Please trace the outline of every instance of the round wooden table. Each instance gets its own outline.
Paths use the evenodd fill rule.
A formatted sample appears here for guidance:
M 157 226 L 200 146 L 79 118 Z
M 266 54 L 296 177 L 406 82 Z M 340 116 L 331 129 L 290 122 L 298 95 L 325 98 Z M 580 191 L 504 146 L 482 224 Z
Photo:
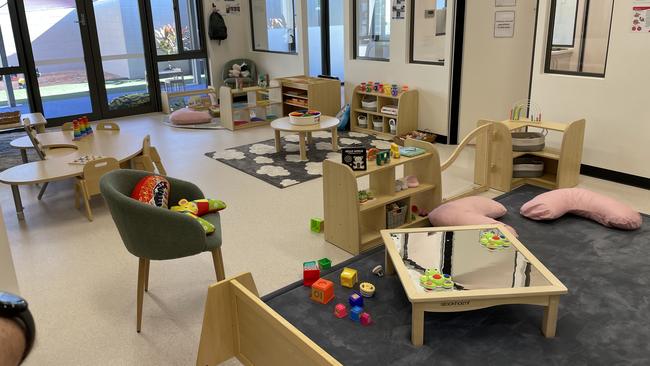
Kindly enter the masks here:
M 44 148 L 64 148 L 68 153 L 61 156 L 57 154 L 49 154 L 46 160 L 36 161 L 12 167 L 0 172 L 0 182 L 11 186 L 17 215 L 20 220 L 24 219 L 22 203 L 18 186 L 58 181 L 83 175 L 83 165 L 69 164 L 76 159 L 88 155 L 93 155 L 107 157 L 113 157 L 121 163 L 128 161 L 141 154 L 143 147 L 143 140 L 147 134 L 141 133 L 96 130 L 92 135 L 84 137 L 80 140 L 73 141 L 73 131 L 64 131 L 41 133 L 36 136 Z
M 337 128 L 340 122 L 337 118 L 322 115 L 320 118 L 320 123 L 309 125 L 294 125 L 289 122 L 291 118 L 287 117 L 282 117 L 271 122 L 271 126 L 274 130 L 275 134 L 275 142 L 276 152 L 282 151 L 281 138 L 280 132 L 286 132 L 297 133 L 299 136 L 300 156 L 301 160 L 307 160 L 306 147 L 306 141 L 311 144 L 311 133 L 317 131 L 331 130 L 332 140 L 332 151 L 338 151 L 338 139 Z

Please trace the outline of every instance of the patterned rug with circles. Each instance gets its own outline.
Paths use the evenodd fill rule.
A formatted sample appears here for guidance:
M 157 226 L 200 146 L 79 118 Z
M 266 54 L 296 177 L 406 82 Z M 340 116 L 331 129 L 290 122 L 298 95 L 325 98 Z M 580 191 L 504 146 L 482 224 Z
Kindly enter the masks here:
M 300 161 L 298 134 L 284 135 L 281 140 L 283 151 L 276 153 L 273 139 L 231 148 L 221 151 L 214 151 L 204 154 L 210 158 L 216 160 L 279 188 L 285 188 L 314 179 L 322 176 L 322 161 L 328 159 L 341 162 L 341 152 L 332 152 L 331 133 L 327 131 L 312 132 L 312 143 L 307 145 L 307 161 Z M 340 131 L 338 142 L 340 148 L 351 147 L 357 147 L 389 149 L 391 141 L 375 136 L 363 133 Z

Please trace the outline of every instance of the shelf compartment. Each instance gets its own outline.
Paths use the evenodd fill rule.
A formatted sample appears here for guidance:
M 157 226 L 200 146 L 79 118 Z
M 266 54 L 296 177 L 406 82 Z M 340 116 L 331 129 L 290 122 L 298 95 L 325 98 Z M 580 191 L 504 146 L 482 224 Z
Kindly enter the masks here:
M 530 155 L 557 160 L 561 159 L 560 158 L 560 150 L 555 148 L 546 147 L 540 151 L 533 151 L 529 152 L 521 151 L 513 151 L 513 159 L 524 155 Z
M 297 98 L 301 99 L 308 100 L 308 96 L 306 94 L 302 94 L 286 92 L 282 94 L 285 96 L 291 97 L 293 98 Z
M 389 118 L 393 118 L 397 119 L 398 116 L 384 113 L 381 113 L 376 111 L 368 110 L 361 108 L 355 108 L 354 111 L 358 113 L 365 113 Z
M 397 96 L 388 95 L 384 93 L 372 92 L 361 91 L 357 88 L 356 92 L 359 94 L 364 95 L 387 98 L 392 99 L 399 99 L 400 97 L 404 92 L 400 91 L 397 95 Z
M 392 195 L 380 195 L 375 197 L 375 199 L 360 204 L 359 208 L 360 212 L 363 212 L 401 200 L 409 196 L 435 189 L 437 187 L 433 184 L 429 184 L 423 183 L 417 187 L 411 188 L 397 192 Z
M 366 171 L 352 171 L 356 178 L 378 172 L 384 170 L 388 169 L 392 169 L 396 166 L 403 164 L 417 161 L 423 159 L 427 159 L 431 157 L 432 153 L 428 152 L 423 153 L 423 154 L 412 157 L 407 157 L 403 156 L 398 159 L 393 159 L 392 157 L 390 163 L 384 165 L 378 166 L 376 165 L 376 161 L 368 161 Z
M 284 101 L 284 104 L 296 107 L 308 109 L 308 105 L 299 104 L 297 103 L 286 101 Z

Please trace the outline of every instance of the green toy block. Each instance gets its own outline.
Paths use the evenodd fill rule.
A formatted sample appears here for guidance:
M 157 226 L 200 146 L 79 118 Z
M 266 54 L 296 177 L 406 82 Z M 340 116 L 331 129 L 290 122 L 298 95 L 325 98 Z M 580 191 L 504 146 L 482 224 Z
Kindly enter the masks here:
M 316 233 L 320 233 L 323 232 L 324 228 L 324 220 L 320 218 L 312 218 L 310 223 L 311 231 Z
M 331 267 L 331 260 L 327 258 L 323 258 L 318 260 L 318 264 L 320 269 L 323 270 L 330 269 Z

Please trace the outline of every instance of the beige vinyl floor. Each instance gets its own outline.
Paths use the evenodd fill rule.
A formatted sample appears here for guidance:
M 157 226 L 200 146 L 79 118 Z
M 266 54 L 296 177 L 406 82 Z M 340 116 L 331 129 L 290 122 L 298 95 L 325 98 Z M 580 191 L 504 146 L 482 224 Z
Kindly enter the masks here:
M 36 200 L 38 187 L 21 187 L 27 220 L 19 223 L 16 219 L 9 186 L 0 185 L 0 196 L 21 292 L 28 299 L 37 323 L 38 335 L 37 345 L 25 365 L 190 365 L 195 363 L 207 286 L 215 281 L 211 258 L 208 253 L 188 258 L 151 264 L 150 290 L 145 296 L 142 334 L 135 331 L 137 260 L 125 250 L 101 196 L 92 200 L 95 222 L 88 222 L 81 212 L 74 209 L 72 181 L 52 183 L 41 203 Z M 309 229 L 309 218 L 323 216 L 322 179 L 317 179 L 282 190 L 204 156 L 205 152 L 228 148 L 273 138 L 272 129 L 264 127 L 233 132 L 225 130 L 181 130 L 161 124 L 162 114 L 152 114 L 120 119 L 123 134 L 138 130 L 148 130 L 170 175 L 192 181 L 202 188 L 207 197 L 222 199 L 230 205 L 222 214 L 224 239 L 223 254 L 227 276 L 251 271 L 262 295 L 301 278 L 301 262 L 328 256 L 335 264 L 350 257 L 347 253 L 325 242 L 322 234 L 312 234 Z M 650 194 L 645 190 L 582 176 L 580 185 L 612 196 L 644 212 L 650 212 Z M 442 178 L 445 197 L 470 187 L 473 174 L 473 152 L 470 148 Z M 453 147 L 438 145 L 443 160 L 451 153 Z M 500 192 L 486 192 L 491 197 Z

